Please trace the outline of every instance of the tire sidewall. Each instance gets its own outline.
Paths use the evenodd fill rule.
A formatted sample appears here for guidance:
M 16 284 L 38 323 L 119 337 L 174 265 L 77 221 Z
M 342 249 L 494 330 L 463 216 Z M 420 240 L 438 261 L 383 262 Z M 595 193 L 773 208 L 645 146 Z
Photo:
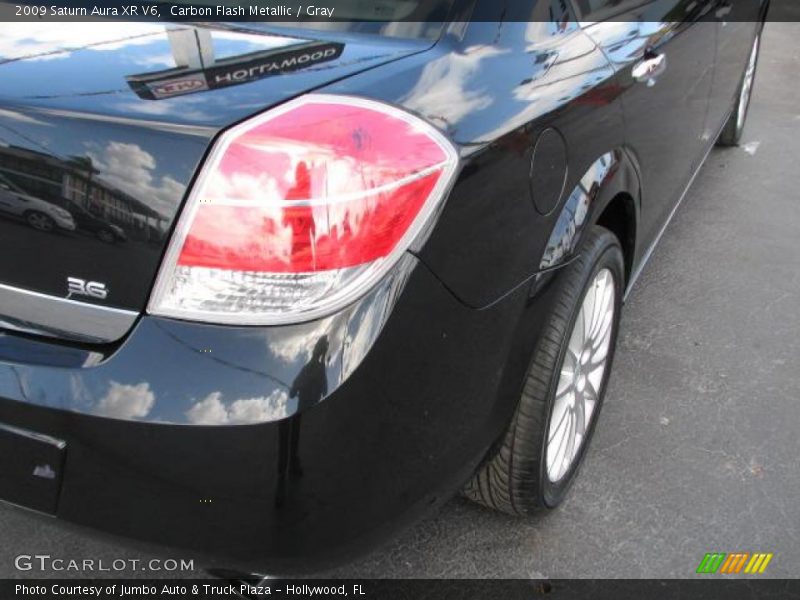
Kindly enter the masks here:
M 545 506 L 552 508 L 560 504 L 576 477 L 592 439 L 602 407 L 609 378 L 612 368 L 619 328 L 624 288 L 624 268 L 621 248 L 611 233 L 602 237 L 607 243 L 586 249 L 595 255 L 589 259 L 593 267 L 584 275 L 578 300 L 572 308 L 566 334 L 562 339 L 556 363 L 552 373 L 547 396 L 545 416 L 545 426 L 540 453 L 541 458 L 539 468 L 540 494 Z M 555 402 L 555 397 L 561 370 L 567 350 L 569 339 L 580 311 L 586 293 L 599 271 L 607 267 L 611 272 L 615 287 L 614 312 L 611 335 L 606 367 L 598 394 L 598 402 L 595 408 L 583 442 L 569 470 L 558 482 L 551 482 L 547 473 L 547 441 L 549 437 L 550 422 Z

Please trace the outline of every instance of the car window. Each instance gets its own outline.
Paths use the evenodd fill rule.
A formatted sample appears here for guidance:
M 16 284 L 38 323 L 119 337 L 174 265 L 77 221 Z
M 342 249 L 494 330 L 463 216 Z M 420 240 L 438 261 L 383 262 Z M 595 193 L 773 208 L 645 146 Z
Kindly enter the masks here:
M 648 4 L 648 0 L 574 0 L 575 7 L 580 21 L 585 22 L 592 22 L 608 20 L 626 11 L 641 5 Z

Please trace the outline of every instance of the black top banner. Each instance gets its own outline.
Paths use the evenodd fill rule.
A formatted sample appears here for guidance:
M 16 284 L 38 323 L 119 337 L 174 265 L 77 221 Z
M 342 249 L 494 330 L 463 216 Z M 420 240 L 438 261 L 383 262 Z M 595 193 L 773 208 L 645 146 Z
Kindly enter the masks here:
M 164 2 L 156 0 L 111 1 L 69 0 L 34 2 L 29 1 L 11 2 L 3 0 L 0 4 L 0 18 L 5 21 L 77 21 L 91 19 L 116 19 L 170 21 L 234 21 L 291 22 L 363 21 L 412 21 L 417 22 L 442 21 L 454 16 L 453 9 L 464 0 L 200 0 L 176 0 Z
M 626 9 L 646 2 L 608 0 L 607 2 L 582 0 L 466 0 L 177 0 L 168 1 L 148 0 L 119 1 L 109 0 L 45 0 L 38 2 L 27 0 L 16 1 L 0 0 L 0 21 L 7 22 L 37 21 L 42 22 L 62 22 L 112 19 L 138 21 L 202 22 L 206 21 L 291 23 L 296 27 L 299 23 L 352 22 L 400 22 L 506 21 L 533 22 L 547 14 L 556 15 L 573 12 L 577 20 L 590 21 L 600 5 L 603 21 L 625 20 Z M 702 12 L 710 19 L 725 20 L 751 20 L 751 11 L 737 10 L 737 3 L 752 3 L 770 7 L 765 20 L 774 21 L 800 21 L 800 2 L 792 0 L 701 0 L 686 2 L 676 0 L 676 13 L 689 7 L 693 13 Z

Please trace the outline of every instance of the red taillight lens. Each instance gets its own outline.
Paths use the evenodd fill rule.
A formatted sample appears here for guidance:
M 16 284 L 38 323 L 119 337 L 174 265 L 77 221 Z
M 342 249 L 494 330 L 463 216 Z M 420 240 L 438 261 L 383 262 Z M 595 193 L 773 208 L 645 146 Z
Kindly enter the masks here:
M 283 323 L 316 317 L 332 311 L 355 299 L 379 279 L 409 246 L 442 199 L 458 162 L 454 148 L 433 127 L 406 113 L 374 101 L 346 97 L 307 95 L 228 130 L 218 141 L 193 190 L 163 266 L 150 305 L 150 312 L 189 319 L 256 324 Z

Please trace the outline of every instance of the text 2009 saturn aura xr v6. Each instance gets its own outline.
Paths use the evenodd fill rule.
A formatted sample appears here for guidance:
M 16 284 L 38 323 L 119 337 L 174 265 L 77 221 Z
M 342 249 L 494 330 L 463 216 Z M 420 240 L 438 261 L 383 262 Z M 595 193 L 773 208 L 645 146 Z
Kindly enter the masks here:
M 518 516 L 559 505 L 574 479 L 596 425 L 610 371 L 623 300 L 712 145 L 736 145 L 748 114 L 766 2 L 654 1 L 442 0 L 407 4 L 392 22 L 197 25 L 141 23 L 5 24 L 0 37 L 0 205 L 16 204 L 0 214 L 0 495 L 6 501 L 113 534 L 291 571 L 356 553 L 461 491 L 477 502 Z M 54 215 L 72 216 L 73 228 L 60 227 Z

